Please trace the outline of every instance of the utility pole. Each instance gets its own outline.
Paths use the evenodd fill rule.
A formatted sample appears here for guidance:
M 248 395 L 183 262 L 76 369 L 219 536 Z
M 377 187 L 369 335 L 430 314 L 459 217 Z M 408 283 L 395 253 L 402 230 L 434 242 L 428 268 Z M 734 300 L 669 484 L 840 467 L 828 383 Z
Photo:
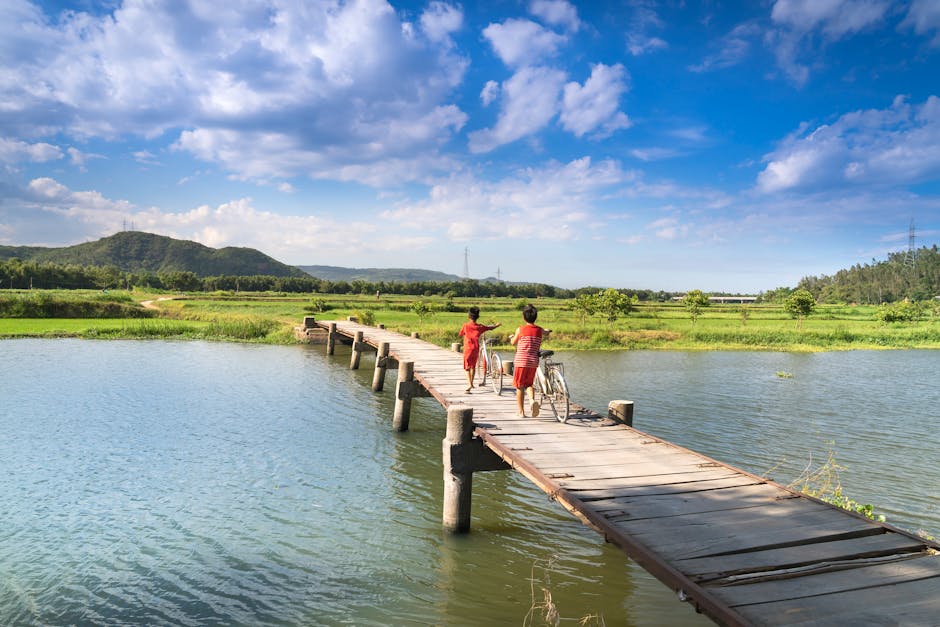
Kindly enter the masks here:
M 464 274 L 464 278 L 469 278 L 469 248 L 465 246 L 464 257 L 464 268 L 463 272 Z

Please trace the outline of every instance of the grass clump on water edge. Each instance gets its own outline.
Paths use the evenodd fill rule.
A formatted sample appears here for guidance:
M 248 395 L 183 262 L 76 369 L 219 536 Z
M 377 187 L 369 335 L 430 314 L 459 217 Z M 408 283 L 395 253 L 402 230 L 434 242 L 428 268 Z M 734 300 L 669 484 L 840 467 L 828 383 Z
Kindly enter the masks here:
M 835 459 L 835 455 L 830 441 L 827 460 L 817 468 L 812 468 L 812 458 L 799 477 L 786 487 L 797 490 L 807 495 L 849 511 L 857 513 L 877 522 L 885 522 L 886 516 L 875 513 L 873 505 L 869 504 L 863 504 L 848 497 L 843 494 L 839 473 L 847 468 L 838 464 Z
M 119 326 L 107 328 L 90 328 L 76 335 L 88 339 L 182 339 L 277 343 L 286 343 L 283 333 L 279 333 L 282 325 L 274 321 L 262 319 L 228 320 L 221 319 L 207 322 L 165 319 L 151 319 L 138 321 L 125 321 Z
M 553 599 L 551 591 L 547 586 L 551 586 L 550 575 L 556 558 L 553 556 L 547 560 L 536 560 L 532 566 L 530 578 L 530 607 L 523 621 L 523 627 L 531 627 L 535 625 L 548 625 L 557 627 L 562 621 L 575 622 L 579 625 L 604 627 L 606 623 L 602 614 L 590 614 L 578 619 L 567 619 L 562 617 Z M 537 567 L 541 568 L 543 574 L 542 578 L 537 578 L 535 572 Z M 536 583 L 541 590 L 541 600 L 537 599 Z

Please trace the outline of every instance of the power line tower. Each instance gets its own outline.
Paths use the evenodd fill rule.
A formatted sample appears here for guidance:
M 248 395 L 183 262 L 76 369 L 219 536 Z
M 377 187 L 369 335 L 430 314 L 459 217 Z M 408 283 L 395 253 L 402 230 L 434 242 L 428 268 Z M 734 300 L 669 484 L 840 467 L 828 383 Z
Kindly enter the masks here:
M 905 264 L 913 268 L 916 264 L 916 237 L 914 221 L 912 217 L 909 228 L 908 249 L 905 260 Z
M 469 248 L 465 246 L 464 257 L 464 271 L 463 269 L 464 278 L 469 278 Z

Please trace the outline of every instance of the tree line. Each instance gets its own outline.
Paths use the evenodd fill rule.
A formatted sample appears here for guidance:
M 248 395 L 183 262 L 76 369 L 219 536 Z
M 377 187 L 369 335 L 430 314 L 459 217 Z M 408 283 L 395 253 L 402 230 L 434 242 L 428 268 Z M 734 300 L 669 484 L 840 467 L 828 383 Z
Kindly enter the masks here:
M 206 291 L 309 293 L 332 294 L 393 294 L 419 296 L 539 298 L 573 298 L 598 292 L 600 288 L 588 287 L 571 290 L 540 283 L 526 284 L 465 279 L 450 281 L 403 281 L 327 280 L 314 277 L 293 277 L 262 275 L 240 276 L 200 276 L 190 271 L 142 272 L 125 272 L 114 266 L 100 266 L 28 261 L 14 258 L 0 261 L 0 289 L 122 289 L 143 288 L 172 291 Z M 646 290 L 619 290 L 629 293 L 640 301 L 668 301 L 674 294 L 669 292 Z

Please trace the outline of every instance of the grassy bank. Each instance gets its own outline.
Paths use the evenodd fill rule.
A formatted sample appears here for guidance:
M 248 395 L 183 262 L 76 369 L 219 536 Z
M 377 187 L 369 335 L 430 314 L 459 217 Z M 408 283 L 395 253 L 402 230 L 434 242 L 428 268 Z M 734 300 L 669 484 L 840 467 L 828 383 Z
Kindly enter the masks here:
M 184 338 L 264 342 L 284 344 L 293 342 L 292 330 L 306 314 L 322 319 L 344 319 L 351 314 L 407 335 L 416 330 L 426 340 L 445 347 L 458 340 L 457 332 L 466 319 L 466 309 L 473 304 L 481 307 L 483 323 L 500 322 L 504 326 L 490 335 L 497 345 L 505 345 L 509 334 L 520 324 L 523 301 L 511 299 L 458 299 L 362 295 L 307 295 L 263 293 L 157 294 L 136 291 L 115 293 L 38 291 L 22 292 L 4 290 L 0 292 L 0 313 L 5 299 L 31 298 L 55 312 L 81 312 L 76 302 L 96 303 L 94 307 L 107 312 L 110 301 L 125 308 L 121 317 L 0 317 L 0 337 Z M 876 319 L 876 306 L 822 305 L 800 325 L 778 305 L 713 305 L 704 309 L 694 324 L 681 303 L 641 303 L 633 312 L 612 322 L 589 316 L 583 320 L 570 306 L 572 301 L 538 298 L 539 324 L 554 331 L 549 345 L 555 349 L 732 350 L 811 351 L 869 349 L 940 348 L 940 320 L 932 316 L 916 322 L 885 324 Z M 157 310 L 145 310 L 139 303 L 164 296 L 173 298 L 153 303 Z M 57 305 L 59 299 L 73 303 L 67 307 Z

